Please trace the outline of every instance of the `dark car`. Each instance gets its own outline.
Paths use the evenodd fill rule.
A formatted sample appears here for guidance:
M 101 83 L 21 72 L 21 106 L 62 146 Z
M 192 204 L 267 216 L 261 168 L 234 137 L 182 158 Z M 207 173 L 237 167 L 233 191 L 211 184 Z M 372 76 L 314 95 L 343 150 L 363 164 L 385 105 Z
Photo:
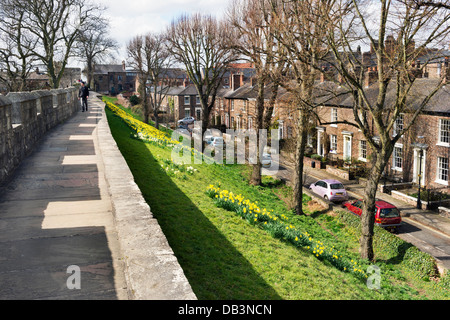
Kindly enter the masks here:
M 400 227 L 402 223 L 402 219 L 400 215 L 400 212 L 397 207 L 390 203 L 383 200 L 376 200 L 375 207 L 376 205 L 375 218 L 375 224 L 381 227 L 392 230 L 397 230 L 398 227 Z M 361 216 L 363 207 L 363 201 L 360 199 L 358 200 L 351 201 L 344 203 L 344 206 L 351 212 L 356 215 Z

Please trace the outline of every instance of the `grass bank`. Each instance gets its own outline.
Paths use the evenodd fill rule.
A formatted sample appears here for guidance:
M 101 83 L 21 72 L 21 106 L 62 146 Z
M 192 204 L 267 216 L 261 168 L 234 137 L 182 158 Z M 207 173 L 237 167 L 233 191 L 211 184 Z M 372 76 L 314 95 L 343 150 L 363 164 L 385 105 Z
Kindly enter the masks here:
M 264 186 L 256 187 L 248 185 L 248 170 L 245 166 L 233 165 L 178 165 L 172 162 L 172 148 L 154 143 L 147 143 L 135 138 L 135 132 L 119 117 L 107 110 L 108 120 L 114 137 L 132 172 L 137 183 L 175 253 L 198 299 L 228 300 L 279 299 L 291 300 L 310 299 L 369 299 L 448 299 L 448 293 L 441 284 L 421 279 L 401 263 L 402 257 L 391 251 L 384 256 L 380 254 L 381 286 L 379 290 L 372 290 L 367 287 L 365 279 L 339 267 L 312 250 L 312 246 L 295 246 L 289 239 L 276 236 L 264 228 L 264 224 L 253 223 L 251 219 L 244 218 L 226 206 L 222 206 L 207 192 L 211 185 L 249 200 L 259 208 L 285 219 L 289 229 L 307 232 L 312 242 L 321 244 L 339 254 L 338 258 L 356 265 L 365 272 L 367 265 L 358 259 L 357 246 L 357 226 L 346 222 L 346 216 L 319 214 L 312 205 L 307 216 L 295 216 L 281 199 L 289 192 L 289 188 L 266 177 Z M 305 205 L 311 199 L 305 198 Z

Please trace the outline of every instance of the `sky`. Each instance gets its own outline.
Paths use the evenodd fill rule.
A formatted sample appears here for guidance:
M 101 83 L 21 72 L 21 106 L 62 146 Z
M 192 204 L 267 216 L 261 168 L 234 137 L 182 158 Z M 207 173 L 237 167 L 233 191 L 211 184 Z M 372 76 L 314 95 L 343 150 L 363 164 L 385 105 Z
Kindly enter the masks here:
M 134 36 L 144 34 L 148 32 L 155 32 L 164 30 L 172 21 L 184 13 L 191 13 L 198 12 L 210 14 L 221 17 L 229 4 L 229 0 L 97 0 L 97 2 L 108 7 L 104 15 L 109 19 L 111 28 L 110 34 L 112 38 L 116 39 L 122 47 L 117 57 L 117 61 L 126 60 L 125 46 Z

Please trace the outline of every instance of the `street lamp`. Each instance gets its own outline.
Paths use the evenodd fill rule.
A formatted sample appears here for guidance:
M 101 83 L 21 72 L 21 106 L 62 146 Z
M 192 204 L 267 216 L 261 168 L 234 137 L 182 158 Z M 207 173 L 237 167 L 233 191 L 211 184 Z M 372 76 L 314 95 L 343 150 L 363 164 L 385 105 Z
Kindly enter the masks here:
M 422 209 L 421 197 L 420 193 L 421 189 L 422 171 L 423 154 L 423 152 L 424 154 L 422 145 L 419 145 L 420 150 L 419 151 L 419 163 L 418 182 L 418 192 L 417 205 L 417 209 Z M 424 138 L 423 136 L 419 136 L 418 139 L 422 139 Z

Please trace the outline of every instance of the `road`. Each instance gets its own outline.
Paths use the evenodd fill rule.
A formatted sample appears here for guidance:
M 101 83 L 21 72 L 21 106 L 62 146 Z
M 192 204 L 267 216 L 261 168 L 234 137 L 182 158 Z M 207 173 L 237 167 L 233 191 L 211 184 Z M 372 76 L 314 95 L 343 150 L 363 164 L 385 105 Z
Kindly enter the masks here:
M 420 250 L 429 254 L 434 257 L 437 261 L 439 268 L 450 269 L 450 236 L 408 218 L 403 218 L 403 224 L 399 231 L 398 236 L 405 241 L 414 245 Z M 271 175 L 283 179 L 289 183 L 293 180 L 293 168 L 286 165 L 280 165 L 275 161 L 270 169 L 263 169 L 263 174 Z M 307 187 L 311 184 L 322 178 L 319 173 L 312 169 L 305 168 L 304 182 L 304 186 Z M 361 197 L 361 195 L 359 194 L 350 193 L 351 198 Z M 280 163 L 284 161 L 280 158 Z

